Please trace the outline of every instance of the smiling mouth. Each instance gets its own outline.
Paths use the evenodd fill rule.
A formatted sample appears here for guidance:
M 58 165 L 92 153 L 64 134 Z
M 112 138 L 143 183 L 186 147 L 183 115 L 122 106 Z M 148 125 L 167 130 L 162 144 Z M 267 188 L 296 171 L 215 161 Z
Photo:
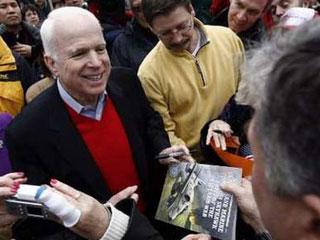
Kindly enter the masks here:
M 103 74 L 101 73 L 101 74 L 96 75 L 92 75 L 82 76 L 86 79 L 92 81 L 98 81 L 102 79 Z

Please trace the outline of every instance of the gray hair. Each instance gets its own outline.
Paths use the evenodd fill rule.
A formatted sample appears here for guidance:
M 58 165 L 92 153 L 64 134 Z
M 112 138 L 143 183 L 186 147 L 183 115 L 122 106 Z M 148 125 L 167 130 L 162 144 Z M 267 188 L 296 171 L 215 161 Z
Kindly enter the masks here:
M 88 19 L 90 19 L 100 25 L 99 21 L 97 19 L 90 11 L 77 7 L 62 7 L 51 11 L 47 18 L 43 23 L 40 30 L 41 37 L 45 54 L 53 58 L 53 59 L 57 59 L 58 55 L 57 42 L 59 38 L 57 35 L 57 31 L 60 26 L 67 24 L 72 28 L 73 25 L 79 24 L 79 17 L 85 17 Z
M 254 51 L 251 58 L 246 63 L 246 79 L 248 83 L 250 96 L 248 102 L 252 104 L 255 108 L 253 131 L 258 140 L 265 167 L 266 178 L 271 190 L 279 196 L 296 197 L 310 193 L 320 195 L 320 158 L 320 125 L 319 121 L 320 115 L 320 21 L 312 21 L 294 30 L 263 44 L 261 48 Z

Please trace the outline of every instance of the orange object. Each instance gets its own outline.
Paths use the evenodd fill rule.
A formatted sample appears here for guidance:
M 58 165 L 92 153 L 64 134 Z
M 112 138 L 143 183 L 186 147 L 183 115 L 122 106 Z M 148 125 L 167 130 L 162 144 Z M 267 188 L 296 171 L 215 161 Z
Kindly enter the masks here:
M 244 157 L 238 155 L 239 147 L 240 147 L 239 142 L 235 141 L 234 137 L 228 137 L 230 138 L 226 138 L 226 142 L 227 150 L 225 150 L 225 151 L 220 148 L 216 147 L 213 139 L 212 139 L 210 144 L 213 149 L 220 159 L 228 166 L 233 167 L 242 168 L 242 173 L 243 177 L 250 176 L 252 175 L 253 161 L 252 159 L 248 159 Z M 231 153 L 228 149 L 233 149 L 235 153 Z

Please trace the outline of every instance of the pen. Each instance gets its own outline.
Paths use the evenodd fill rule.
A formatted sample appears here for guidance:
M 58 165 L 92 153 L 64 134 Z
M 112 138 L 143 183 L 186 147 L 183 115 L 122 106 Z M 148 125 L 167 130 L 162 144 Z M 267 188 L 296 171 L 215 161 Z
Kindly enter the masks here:
M 212 131 L 218 134 L 223 134 L 223 132 L 221 130 L 215 129 Z
M 174 152 L 166 154 L 160 154 L 155 157 L 155 159 L 157 159 L 158 160 L 167 158 L 172 157 L 178 157 L 186 155 L 189 155 L 192 153 L 194 153 L 198 151 L 195 149 L 192 150 L 191 151 L 190 149 L 189 154 L 186 154 L 186 153 L 182 151 Z

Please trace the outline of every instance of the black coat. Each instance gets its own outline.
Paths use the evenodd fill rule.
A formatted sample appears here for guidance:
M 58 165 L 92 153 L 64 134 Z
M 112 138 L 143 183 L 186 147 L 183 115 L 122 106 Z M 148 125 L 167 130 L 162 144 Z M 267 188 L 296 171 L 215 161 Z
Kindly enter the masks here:
M 145 57 L 153 48 L 158 42 L 158 38 L 148 29 L 142 27 L 134 20 L 133 22 L 129 22 L 126 27 L 125 31 L 118 36 L 113 43 L 111 58 L 111 62 L 113 66 L 119 66 L 132 68 L 136 73 L 141 63 Z
M 92 196 L 103 203 L 110 198 L 111 194 L 106 185 L 103 178 L 85 144 L 71 119 L 55 84 L 44 92 L 27 106 L 14 120 L 8 128 L 6 134 L 6 141 L 14 170 L 26 172 L 29 184 L 44 184 L 49 182 L 51 178 L 56 178 Z M 163 149 L 170 146 L 160 115 L 151 108 L 148 102 L 137 77 L 131 70 L 123 68 L 114 68 L 111 72 L 107 86 L 108 95 L 112 100 L 124 126 L 144 192 L 152 193 L 150 170 L 155 162 L 153 157 Z M 15 239 L 31 239 L 30 235 L 37 236 L 54 234 L 58 231 L 57 224 L 42 222 L 33 219 L 19 225 L 15 232 L 20 233 Z M 72 239 L 69 232 L 66 236 L 60 234 L 58 239 Z M 149 196 L 145 193 L 145 198 L 148 202 Z
M 19 42 L 19 43 L 24 44 L 30 45 L 32 47 L 31 52 L 31 57 L 32 58 L 28 59 L 30 63 L 42 53 L 42 44 L 39 29 L 28 24 L 22 21 L 21 26 L 21 30 L 20 30 L 18 35 L 8 32 L 2 24 L 1 28 L 0 33 L 4 40 L 10 48 Z

